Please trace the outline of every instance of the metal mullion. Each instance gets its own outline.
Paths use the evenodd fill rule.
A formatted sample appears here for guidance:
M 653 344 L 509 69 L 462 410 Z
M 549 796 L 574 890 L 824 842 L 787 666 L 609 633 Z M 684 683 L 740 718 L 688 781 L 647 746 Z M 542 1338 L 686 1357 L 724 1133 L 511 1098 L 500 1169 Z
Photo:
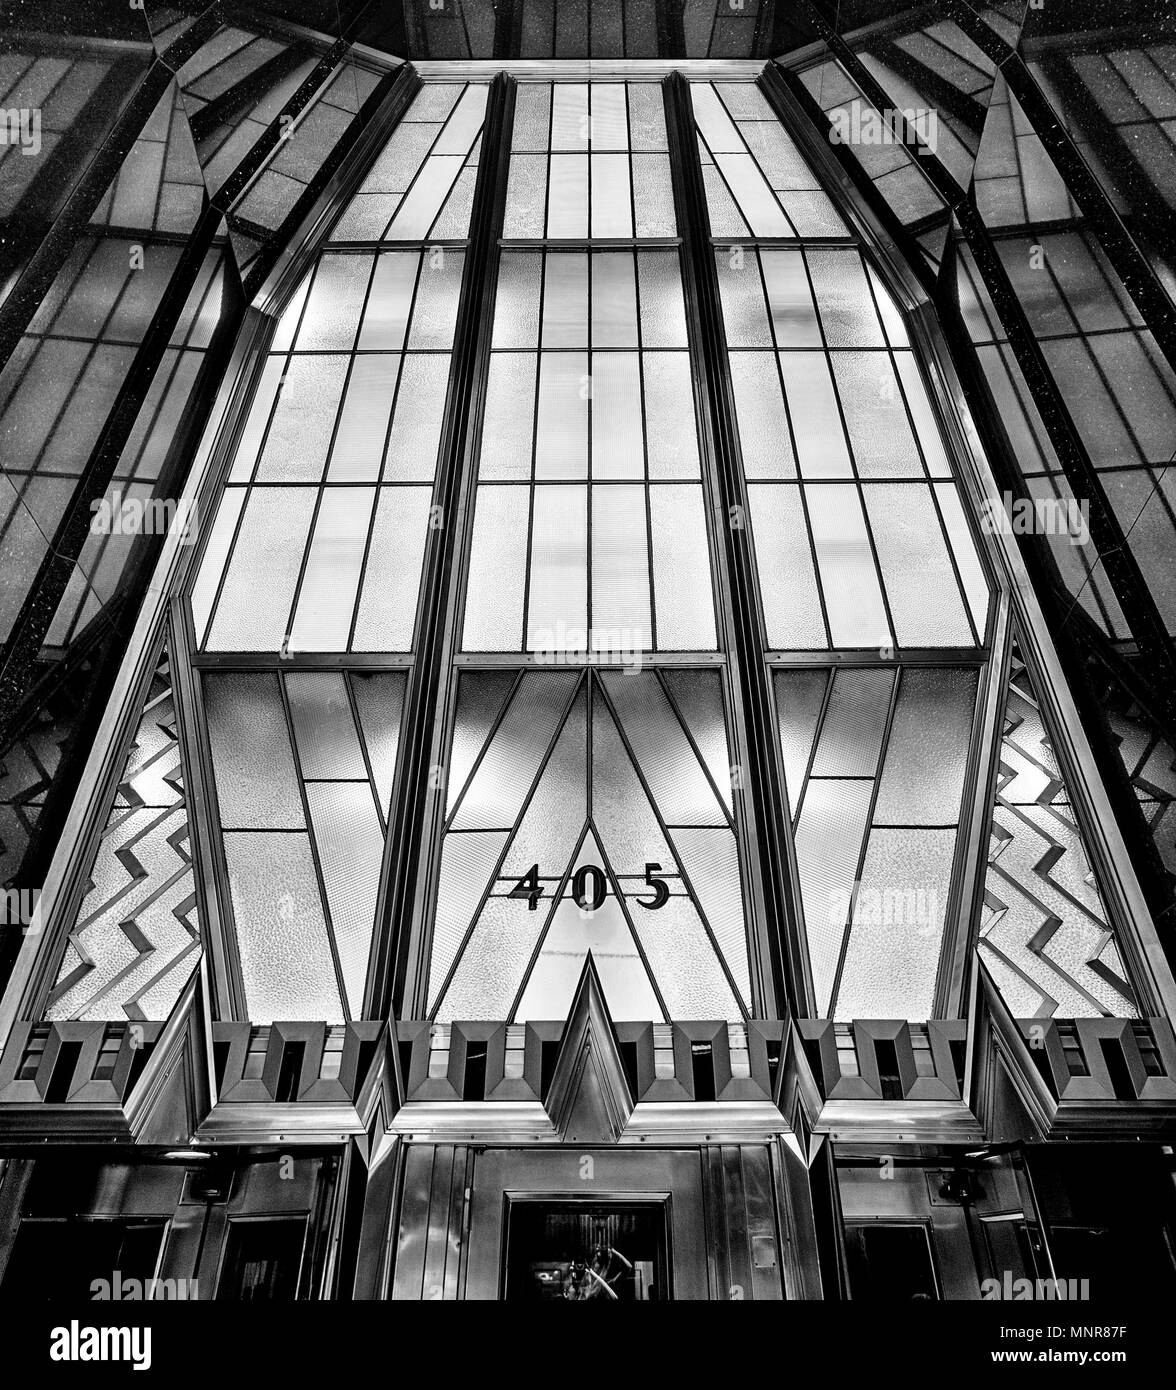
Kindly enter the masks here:
M 506 837 L 495 861 L 494 870 L 481 894 L 449 968 L 436 994 L 437 1006 L 441 1003 L 461 963 L 462 958 L 495 886 L 502 874 L 505 863 L 556 747 L 570 719 L 575 703 L 591 678 L 583 673 L 575 682 L 537 769 L 524 796 L 522 805 L 513 824 L 502 831 L 487 833 L 504 833 Z M 461 806 L 458 802 L 446 825 L 446 834 L 479 833 L 452 830 L 452 820 Z M 478 762 L 487 751 L 493 738 L 492 733 L 483 745 Z M 503 708 L 504 713 L 510 702 L 509 697 Z M 558 896 L 553 902 L 553 908 L 558 905 Z M 574 856 L 567 871 L 570 875 Z M 473 771 L 466 787 L 472 783 Z M 431 1017 L 435 1014 L 435 1009 L 429 1012 Z
M 633 172 L 632 125 L 630 110 L 630 84 L 625 82 L 626 152 L 630 181 L 630 206 L 634 231 L 633 264 L 636 318 L 638 382 L 642 436 L 643 476 L 646 528 L 647 576 L 650 604 L 650 648 L 657 651 L 657 608 L 652 517 L 652 480 L 649 467 L 649 435 L 646 398 L 644 364 L 645 349 L 642 321 L 642 300 L 640 283 L 635 186 Z M 622 3 L 622 33 L 624 22 L 624 4 Z
M 314 54 L 296 42 L 291 42 L 288 46 L 264 61 L 203 105 L 190 119 L 193 140 L 197 145 L 208 140 L 220 124 L 231 126 L 237 117 L 255 110 L 260 101 Z M 208 76 L 234 55 L 229 55 L 212 68 L 201 74 L 201 78 Z
M 682 237 L 683 288 L 700 425 L 699 442 L 704 479 L 709 479 L 711 506 L 718 506 L 714 546 L 725 562 L 718 625 L 726 627 L 736 753 L 750 773 L 744 805 L 745 855 L 741 868 L 755 1011 L 778 1017 L 791 1006 L 803 1011 L 808 990 L 807 955 L 800 937 L 795 868 L 778 752 L 770 733 L 776 724 L 768 675 L 762 661 L 762 618 L 749 531 L 730 527 L 731 506 L 746 505 L 722 311 L 689 85 L 679 72 L 663 80 L 676 214 Z
M 816 315 L 826 367 L 837 403 L 838 417 L 847 454 L 851 462 L 852 478 L 857 490 L 857 498 L 869 544 L 877 581 L 893 646 L 898 646 L 899 640 L 885 580 L 880 563 L 872 524 L 866 504 L 866 497 L 833 366 L 833 351 L 830 347 L 806 256 L 802 255 L 811 300 L 816 310 Z M 798 481 L 803 497 L 810 482 L 819 485 L 827 480 L 802 478 L 799 457 L 797 461 Z M 822 592 L 824 588 L 824 572 L 818 567 L 817 576 Z M 833 640 L 829 624 L 830 648 L 838 646 Z M 882 331 L 881 319 L 878 327 Z
M 353 1021 L 338 949 L 330 901 L 327 893 L 314 824 L 311 816 L 300 752 L 296 738 L 284 675 L 278 674 L 279 696 L 286 724 L 286 733 L 293 761 L 305 823 L 305 832 L 311 854 L 328 940 L 344 1022 Z
M 404 720 L 376 913 L 376 940 L 368 975 L 368 1012 L 380 1015 L 394 1006 L 402 1016 L 418 1017 L 426 986 L 429 911 L 434 895 L 441 819 L 430 766 L 440 755 L 447 717 L 446 701 L 456 682 L 452 659 L 470 519 L 477 441 L 484 408 L 499 252 L 497 242 L 506 200 L 507 157 L 514 106 L 514 81 L 502 74 L 491 85 L 471 221 L 470 242 L 464 265 L 439 455 L 437 495 L 447 524 L 427 537 L 422 576 L 416 659 L 406 694 Z
M 874 818 L 894 721 L 903 674 L 902 667 L 895 667 L 884 730 L 877 758 L 860 851 L 857 861 L 853 890 L 847 912 L 837 965 L 831 987 L 826 1017 L 834 1019 L 853 927 L 853 919 L 863 874 L 868 848 L 874 832 Z

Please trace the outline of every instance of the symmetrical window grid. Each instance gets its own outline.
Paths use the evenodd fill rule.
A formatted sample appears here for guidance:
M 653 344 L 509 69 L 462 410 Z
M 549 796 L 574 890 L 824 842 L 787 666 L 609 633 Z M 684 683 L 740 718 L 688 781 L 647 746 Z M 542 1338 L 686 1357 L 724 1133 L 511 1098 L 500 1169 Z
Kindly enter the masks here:
M 500 272 L 464 626 L 464 646 L 470 651 L 569 650 L 713 650 L 716 640 L 709 557 L 679 259 L 676 250 L 504 252 Z
M 653 82 L 523 83 L 518 85 L 503 235 L 506 240 L 613 240 L 670 238 L 677 232 L 661 89 Z
M 636 217 L 621 245 L 503 248 L 463 621 L 465 659 L 455 681 L 436 881 L 430 888 L 428 1010 L 438 1020 L 563 1018 L 590 949 L 616 1019 L 746 1018 L 752 1007 L 742 854 L 722 667 L 664 666 L 656 652 L 716 651 L 710 557 L 677 248 L 633 244 Z M 714 160 L 751 236 L 748 244 L 715 246 L 816 1001 L 823 1015 L 927 1018 L 940 966 L 990 594 L 933 410 L 896 307 L 853 245 L 770 243 L 844 233 L 799 231 L 827 195 L 782 171 L 796 150 L 774 142 L 753 84 L 715 84 L 700 96 Z M 197 644 L 231 667 L 231 653 L 409 653 L 464 258 L 463 247 L 424 243 L 442 224 L 465 236 L 485 89 L 427 83 L 409 122 L 423 128 L 366 189 L 363 219 L 319 257 L 276 326 L 191 592 Z M 252 1019 L 344 1019 L 362 1011 L 405 687 L 404 671 L 204 671 L 202 689 L 235 936 Z M 596 155 L 649 156 L 634 132 L 654 126 L 646 96 L 610 82 L 600 104 L 588 84 L 534 84 L 531 127 L 548 122 L 543 185 L 556 183 L 556 154 Z M 539 625 L 583 635 L 550 646 L 602 651 L 592 633 L 607 626 L 639 633 L 649 670 L 477 669 L 477 652 L 503 657 L 538 649 Z M 965 665 L 902 665 L 901 650 L 941 646 L 973 650 Z M 822 666 L 819 652 L 882 647 L 883 664 Z M 570 112 L 586 115 L 585 148 L 565 150 Z M 787 226 L 759 235 L 767 194 Z M 577 242 L 597 236 L 589 181 L 584 227 Z M 548 213 L 532 241 L 551 236 Z
M 719 671 L 665 670 L 657 672 L 463 671 L 460 677 L 448 772 L 446 817 L 431 949 L 428 1008 L 442 1022 L 477 1016 L 518 1021 L 565 1018 L 590 950 L 614 1019 L 742 1019 L 750 996 L 745 919 L 730 783 L 728 742 Z

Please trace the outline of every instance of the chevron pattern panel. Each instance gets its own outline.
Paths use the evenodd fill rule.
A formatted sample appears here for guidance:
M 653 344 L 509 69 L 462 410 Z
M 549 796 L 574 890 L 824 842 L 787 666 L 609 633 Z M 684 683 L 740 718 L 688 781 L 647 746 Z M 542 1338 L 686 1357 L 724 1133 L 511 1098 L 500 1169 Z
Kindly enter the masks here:
M 163 649 L 90 874 L 90 884 L 71 932 L 46 1015 L 49 1020 L 165 1020 L 197 962 L 200 949 L 189 835 L 167 648 Z
M 1015 1017 L 1137 1017 L 1137 1012 L 1112 929 L 1108 922 L 1082 838 L 1026 666 L 1015 649 L 1008 693 L 979 944 L 980 954 Z

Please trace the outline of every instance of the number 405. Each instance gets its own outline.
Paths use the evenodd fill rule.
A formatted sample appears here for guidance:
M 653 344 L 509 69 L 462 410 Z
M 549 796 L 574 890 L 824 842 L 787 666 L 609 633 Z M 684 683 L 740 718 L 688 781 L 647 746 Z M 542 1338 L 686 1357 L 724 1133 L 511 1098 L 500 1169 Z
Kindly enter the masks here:
M 608 880 L 604 870 L 596 865 L 588 864 L 577 869 L 571 881 L 571 897 L 582 910 L 592 912 L 602 907 L 607 895 Z M 645 881 L 653 891 L 652 899 L 636 898 L 639 905 L 648 910 L 660 909 L 670 897 L 669 887 L 664 878 L 658 877 L 662 870 L 660 864 L 650 862 L 645 864 Z M 518 881 L 509 894 L 511 898 L 526 898 L 529 910 L 535 910 L 544 891 L 539 879 L 539 866 L 535 863 Z

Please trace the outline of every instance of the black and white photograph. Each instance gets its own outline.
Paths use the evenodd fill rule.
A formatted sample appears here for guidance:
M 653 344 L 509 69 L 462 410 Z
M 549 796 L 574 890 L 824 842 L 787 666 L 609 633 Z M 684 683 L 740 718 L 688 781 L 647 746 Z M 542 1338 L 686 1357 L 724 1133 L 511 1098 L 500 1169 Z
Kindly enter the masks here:
M 279 1376 L 367 1379 L 416 1332 L 458 1352 L 553 1337 L 516 1369 L 551 1376 L 636 1372 L 614 1334 L 674 1327 L 680 1349 L 749 1332 L 853 1374 L 1003 1373 L 1005 1362 L 1145 1373 L 1176 1303 L 1176 3 L 1149 0 L 0 0 L 0 1329 L 35 1382 L 57 1370 L 239 1385 Z M 773 1312 L 562 1315 L 553 1309 L 398 1311 L 383 1305 L 773 1302 Z

